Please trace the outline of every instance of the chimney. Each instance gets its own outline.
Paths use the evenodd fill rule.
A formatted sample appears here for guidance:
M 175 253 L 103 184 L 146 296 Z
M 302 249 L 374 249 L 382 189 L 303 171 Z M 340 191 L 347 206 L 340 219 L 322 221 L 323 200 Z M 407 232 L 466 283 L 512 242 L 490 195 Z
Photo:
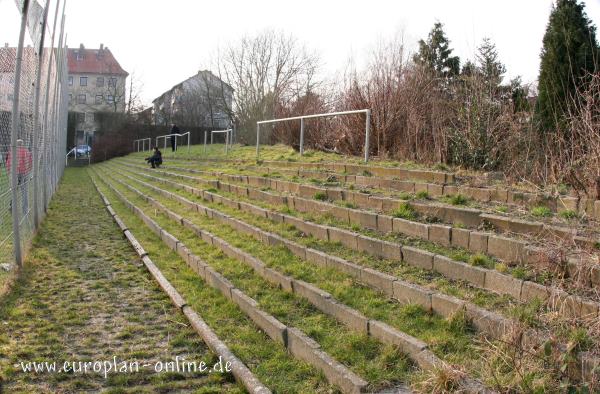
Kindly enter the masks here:
M 81 42 L 80 45 L 79 49 L 82 51 L 85 49 L 83 44 Z
M 9 47 L 9 43 L 7 41 L 5 44 L 5 48 L 8 48 Z
M 102 51 L 104 48 L 104 46 L 101 42 L 99 50 Z

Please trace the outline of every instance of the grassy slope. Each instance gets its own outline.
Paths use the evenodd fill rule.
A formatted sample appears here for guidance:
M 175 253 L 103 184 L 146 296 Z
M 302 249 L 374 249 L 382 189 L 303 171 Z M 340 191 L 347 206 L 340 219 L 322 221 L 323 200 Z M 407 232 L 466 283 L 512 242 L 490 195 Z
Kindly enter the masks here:
M 121 360 L 134 359 L 142 361 L 167 361 L 180 354 L 188 359 L 211 361 L 216 359 L 192 329 L 185 324 L 185 319 L 171 304 L 168 298 L 155 284 L 106 211 L 84 170 L 75 169 L 67 171 L 26 261 L 24 270 L 11 293 L 0 298 L 0 368 L 1 374 L 0 391 L 13 392 L 70 392 L 86 390 L 96 391 L 104 389 L 114 392 L 125 392 L 134 387 L 136 392 L 185 391 L 201 388 L 206 392 L 241 392 L 231 375 L 185 375 L 169 373 L 156 374 L 149 370 L 140 373 L 109 375 L 108 380 L 97 374 L 82 375 L 61 373 L 51 374 L 25 374 L 13 365 L 20 361 L 110 360 L 114 356 Z

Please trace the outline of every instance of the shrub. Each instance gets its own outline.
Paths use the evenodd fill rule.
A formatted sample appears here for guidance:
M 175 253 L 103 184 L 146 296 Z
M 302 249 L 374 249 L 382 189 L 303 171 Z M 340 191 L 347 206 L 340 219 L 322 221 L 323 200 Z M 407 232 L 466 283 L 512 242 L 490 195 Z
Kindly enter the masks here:
M 416 198 L 421 199 L 430 199 L 430 197 L 427 191 L 420 191 L 416 193 Z
M 401 218 L 409 220 L 412 219 L 416 218 L 416 214 L 413 208 L 410 204 L 406 203 L 400 203 L 397 209 L 392 212 L 392 216 L 396 218 Z
M 317 192 L 316 194 L 315 192 L 314 199 L 317 200 L 322 201 L 326 201 L 327 199 L 327 194 L 324 192 Z
M 573 210 L 567 210 L 560 212 L 559 216 L 560 215 L 563 218 L 568 220 L 577 218 L 578 216 L 577 212 Z
M 450 204 L 455 205 L 466 205 L 467 201 L 468 203 L 468 198 L 464 196 L 461 194 L 457 194 L 449 197 L 449 200 Z
M 542 206 L 537 206 L 532 209 L 531 212 L 532 215 L 538 217 L 548 217 L 552 216 L 552 212 L 548 207 Z
M 478 254 L 472 255 L 469 259 L 469 264 L 473 266 L 480 267 L 487 267 L 491 265 L 491 263 L 490 259 L 486 256 L 480 253 L 476 253 Z

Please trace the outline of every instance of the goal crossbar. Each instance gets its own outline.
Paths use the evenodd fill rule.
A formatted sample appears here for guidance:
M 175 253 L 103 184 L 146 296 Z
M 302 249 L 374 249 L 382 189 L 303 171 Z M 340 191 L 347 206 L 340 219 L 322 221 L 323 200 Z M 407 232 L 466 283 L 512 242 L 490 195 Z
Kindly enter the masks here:
M 270 124 L 289 121 L 300 120 L 300 155 L 303 155 L 304 151 L 304 120 L 309 119 L 320 118 L 363 113 L 366 115 L 365 126 L 365 134 L 364 157 L 365 162 L 368 162 L 369 158 L 370 119 L 371 115 L 371 109 L 363 109 L 361 110 L 354 110 L 335 112 L 318 114 L 304 115 L 292 117 L 258 121 L 257 123 L 256 146 L 256 152 L 257 160 L 259 159 L 260 149 L 260 126 L 266 124 Z

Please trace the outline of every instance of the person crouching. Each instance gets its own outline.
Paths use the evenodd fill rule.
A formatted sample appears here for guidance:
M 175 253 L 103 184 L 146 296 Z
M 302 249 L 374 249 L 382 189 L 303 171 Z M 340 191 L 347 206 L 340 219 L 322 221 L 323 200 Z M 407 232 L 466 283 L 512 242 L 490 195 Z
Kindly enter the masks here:
M 152 168 L 156 168 L 160 166 L 162 163 L 162 154 L 158 147 L 156 147 L 155 146 L 153 155 L 150 157 L 146 158 L 146 160 L 150 165 L 151 163 Z

